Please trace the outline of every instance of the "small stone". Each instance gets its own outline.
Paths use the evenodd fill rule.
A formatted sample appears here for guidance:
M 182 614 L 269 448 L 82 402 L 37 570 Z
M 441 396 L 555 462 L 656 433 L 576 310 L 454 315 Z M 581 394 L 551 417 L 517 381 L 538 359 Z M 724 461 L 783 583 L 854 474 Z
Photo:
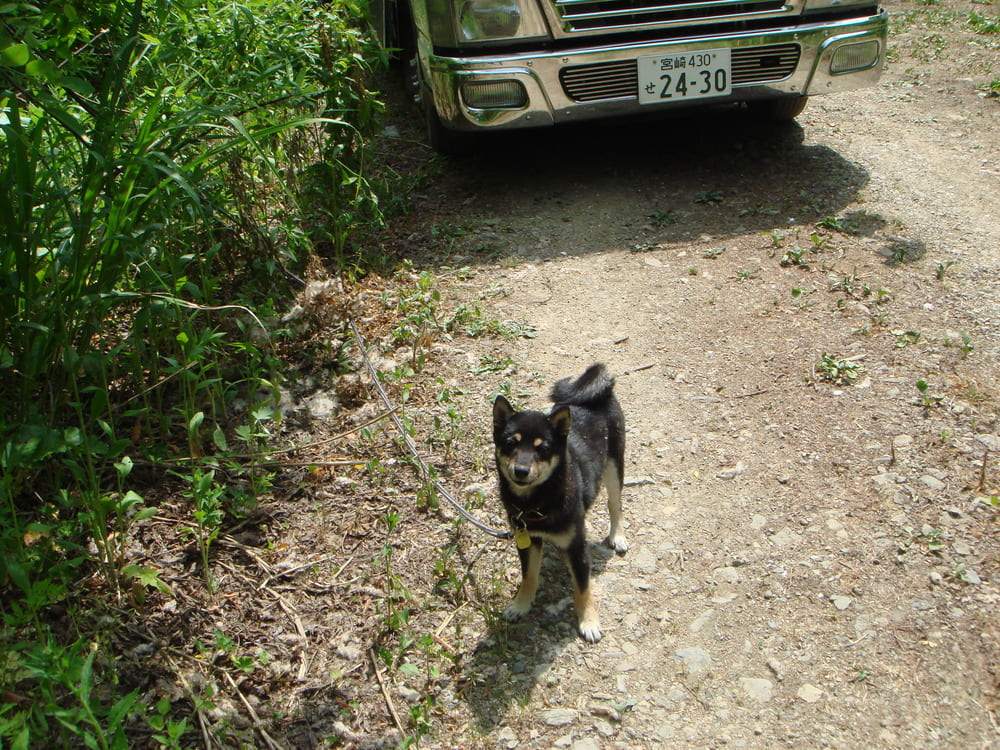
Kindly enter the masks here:
M 600 719 L 594 722 L 594 727 L 599 734 L 604 737 L 612 737 L 616 732 L 615 728 L 606 720 Z
M 996 453 L 1000 453 L 1000 436 L 989 434 L 977 434 L 976 438 L 987 450 Z
M 795 533 L 786 527 L 771 537 L 771 542 L 780 547 L 785 547 L 793 545 L 801 541 L 801 536 Z
M 629 487 L 637 487 L 641 486 L 652 485 L 656 483 L 655 480 L 650 477 L 644 476 L 635 477 L 627 478 L 624 482 L 624 486 Z
M 733 584 L 739 583 L 740 575 L 736 567 L 730 566 L 724 566 L 715 569 L 713 572 L 716 582 L 721 582 Z
M 955 541 L 952 546 L 955 553 L 962 556 L 966 556 L 972 554 L 972 550 L 969 544 L 965 542 L 961 541 Z
M 944 490 L 946 486 L 944 482 L 929 474 L 921 476 L 920 480 L 925 486 L 934 491 L 939 491 Z
M 725 468 L 717 472 L 716 476 L 721 479 L 726 480 L 731 480 L 745 472 L 746 466 L 741 460 L 734 466 Z
M 631 556 L 631 561 L 640 572 L 649 575 L 655 574 L 658 569 L 658 561 L 656 555 L 647 549 L 640 549 L 635 555 Z
M 802 700 L 808 703 L 816 703 L 823 695 L 823 691 L 811 684 L 806 683 L 801 686 L 797 692 L 797 696 Z
M 656 737 L 662 742 L 670 742 L 679 738 L 679 733 L 676 727 L 668 723 L 664 722 L 655 729 Z
M 666 698 L 676 704 L 682 704 L 688 697 L 688 695 L 684 689 L 679 686 L 675 685 L 668 690 Z
M 854 628 L 857 639 L 871 636 L 875 634 L 875 628 L 871 620 L 872 619 L 866 615 L 862 614 L 855 617 Z
M 416 704 L 422 700 L 422 696 L 421 692 L 406 686 L 400 686 L 398 689 L 399 694 L 407 703 Z
M 910 446 L 913 442 L 913 437 L 905 434 L 894 436 L 893 441 L 893 446 L 896 448 L 901 448 Z
M 554 708 L 540 710 L 538 716 L 546 725 L 554 727 L 565 726 L 574 722 L 577 717 L 577 711 L 570 709 Z
M 509 727 L 503 727 L 497 735 L 498 744 L 500 744 L 507 748 L 513 749 L 517 747 L 518 743 L 514 731 Z
M 710 599 L 713 604 L 725 604 L 736 599 L 737 599 L 741 594 L 728 585 L 722 585 Z
M 835 536 L 839 539 L 846 540 L 850 537 L 849 532 L 845 529 L 844 525 L 839 519 L 830 518 L 825 522 L 828 529 L 834 532 Z
M 850 597 L 839 595 L 831 597 L 832 602 L 837 609 L 842 611 L 848 608 L 854 600 Z
M 871 477 L 872 482 L 876 484 L 880 488 L 889 488 L 906 481 L 904 477 L 894 472 L 884 472 Z
M 941 573 L 937 571 L 930 571 L 929 577 L 932 584 L 939 585 L 943 582 L 943 577 Z
M 326 418 L 331 417 L 337 414 L 339 410 L 339 404 L 336 398 L 335 394 L 320 392 L 308 399 L 306 403 L 310 414 L 315 418 Z
M 341 643 L 334 649 L 334 653 L 342 659 L 353 662 L 361 660 L 361 649 L 352 643 Z
M 682 648 L 675 652 L 675 661 L 682 664 L 684 673 L 689 677 L 695 680 L 705 676 L 709 672 L 711 665 L 711 657 L 706 651 L 698 647 Z
M 587 737 L 576 741 L 571 745 L 571 750 L 600 750 L 599 742 L 594 738 Z
M 773 683 L 769 680 L 761 678 L 752 678 L 744 677 L 739 680 L 740 687 L 747 696 L 760 703 L 765 703 L 771 700 L 773 696 Z
M 691 633 L 696 633 L 702 630 L 706 625 L 712 621 L 716 613 L 714 609 L 709 609 L 694 620 L 689 627 Z
M 983 582 L 976 571 L 970 568 L 966 568 L 961 574 L 961 579 L 965 582 L 974 585 L 979 585 Z
M 767 666 L 773 673 L 778 680 L 782 682 L 783 678 L 782 668 L 780 662 L 776 659 L 772 657 L 767 660 L 766 663 Z

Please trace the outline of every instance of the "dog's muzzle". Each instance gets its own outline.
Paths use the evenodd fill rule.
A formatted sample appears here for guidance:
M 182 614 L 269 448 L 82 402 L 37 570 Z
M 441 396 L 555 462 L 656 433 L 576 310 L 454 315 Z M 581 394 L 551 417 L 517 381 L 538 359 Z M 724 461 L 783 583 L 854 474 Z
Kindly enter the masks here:
M 531 475 L 532 465 L 531 463 L 525 464 L 515 462 L 512 468 L 511 475 L 514 480 L 521 483 L 526 483 L 530 481 Z

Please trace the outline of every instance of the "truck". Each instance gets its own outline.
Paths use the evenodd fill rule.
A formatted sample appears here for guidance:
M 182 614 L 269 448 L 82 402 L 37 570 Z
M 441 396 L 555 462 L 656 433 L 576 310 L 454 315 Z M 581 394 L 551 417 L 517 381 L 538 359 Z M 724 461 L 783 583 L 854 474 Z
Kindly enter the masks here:
M 475 148 L 476 134 L 634 115 L 681 107 L 730 103 L 775 120 L 789 120 L 801 114 L 809 97 L 870 86 L 877 82 L 885 63 L 888 14 L 872 0 L 372 0 L 376 31 L 384 45 L 398 50 L 410 95 L 422 111 L 428 143 L 439 152 L 458 153 Z

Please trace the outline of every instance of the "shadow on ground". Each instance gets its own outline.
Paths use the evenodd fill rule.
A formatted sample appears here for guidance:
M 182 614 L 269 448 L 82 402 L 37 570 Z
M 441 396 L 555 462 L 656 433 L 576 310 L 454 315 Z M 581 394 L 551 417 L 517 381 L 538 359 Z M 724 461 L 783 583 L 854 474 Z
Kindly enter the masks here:
M 476 154 L 465 157 L 431 157 L 432 166 L 423 185 L 412 193 L 413 211 L 397 219 L 407 238 L 394 246 L 434 264 L 492 262 L 503 256 L 526 257 L 597 252 L 618 248 L 644 249 L 644 243 L 680 242 L 704 236 L 723 239 L 756 232 L 766 233 L 835 216 L 854 203 L 870 179 L 867 171 L 826 146 L 805 143 L 803 128 L 797 122 L 769 123 L 729 109 L 662 118 L 568 126 L 490 135 Z M 880 218 L 853 217 L 868 230 Z
M 463 671 L 464 696 L 479 731 L 486 734 L 503 725 L 509 712 L 528 703 L 536 686 L 544 685 L 549 671 L 563 650 L 578 639 L 570 576 L 561 555 L 549 545 L 545 545 L 539 592 L 531 611 L 523 620 L 512 624 L 504 622 L 500 611 L 465 663 Z M 590 543 L 592 577 L 600 576 L 615 553 L 602 544 Z M 599 613 L 602 604 L 597 601 Z

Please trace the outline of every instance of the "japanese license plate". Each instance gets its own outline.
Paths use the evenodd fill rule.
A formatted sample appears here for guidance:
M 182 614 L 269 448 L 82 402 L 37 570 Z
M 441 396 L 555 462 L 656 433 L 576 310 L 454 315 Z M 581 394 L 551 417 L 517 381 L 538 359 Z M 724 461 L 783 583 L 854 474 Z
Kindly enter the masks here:
M 731 50 L 727 48 L 638 57 L 639 103 L 646 104 L 686 101 L 703 98 L 723 96 L 731 94 Z

